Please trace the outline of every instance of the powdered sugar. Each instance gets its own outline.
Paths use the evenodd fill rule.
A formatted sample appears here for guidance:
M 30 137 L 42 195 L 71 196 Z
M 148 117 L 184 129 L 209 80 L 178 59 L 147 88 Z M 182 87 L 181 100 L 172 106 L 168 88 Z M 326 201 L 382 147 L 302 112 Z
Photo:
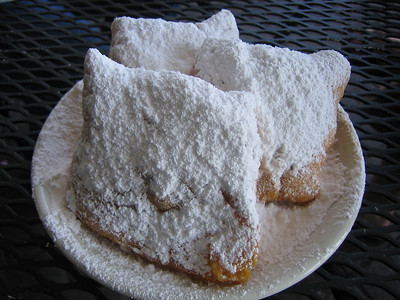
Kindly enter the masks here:
M 144 262 L 122 251 L 114 244 L 83 227 L 72 211 L 68 209 L 65 197 L 70 178 L 68 174 L 72 157 L 80 139 L 80 131 L 76 129 L 82 124 L 81 103 L 82 84 L 78 83 L 60 102 L 51 114 L 41 132 L 32 161 L 32 180 L 35 199 L 43 222 L 59 248 L 80 268 L 104 284 L 125 294 L 136 298 L 149 299 L 204 299 L 242 297 L 261 298 L 276 292 L 299 280 L 324 261 L 338 246 L 352 226 L 361 202 L 365 177 L 361 149 L 354 131 L 348 118 L 343 112 L 339 114 L 339 123 L 338 142 L 332 150 L 323 169 L 321 195 L 310 206 L 294 208 L 281 207 L 273 204 L 262 207 L 263 211 L 261 221 L 263 228 L 271 228 L 272 234 L 263 233 L 261 237 L 260 260 L 257 266 L 253 271 L 249 282 L 244 285 L 226 288 L 199 284 L 182 274 L 163 270 L 156 266 Z M 298 214 L 296 226 L 279 227 L 279 221 L 292 219 L 294 211 Z M 59 138 L 64 132 L 71 132 L 74 134 Z M 48 194 L 40 195 L 40 189 L 48 190 Z M 348 167 L 344 171 L 343 163 Z M 284 230 L 285 235 L 279 233 Z
M 335 51 L 323 51 L 310 55 L 287 49 L 261 45 L 252 45 L 242 42 L 239 37 L 234 17 L 229 11 L 224 10 L 200 23 L 177 23 L 151 19 L 117 18 L 113 24 L 113 38 L 110 50 L 111 58 L 129 67 L 142 67 L 155 70 L 175 70 L 188 74 L 193 74 L 225 91 L 245 91 L 253 93 L 254 100 L 257 104 L 258 132 L 261 138 L 263 155 L 261 163 L 262 171 L 269 175 L 273 185 L 279 190 L 280 180 L 283 174 L 289 170 L 295 177 L 297 172 L 304 172 L 304 166 L 322 159 L 326 156 L 325 150 L 336 130 L 336 102 L 341 96 L 337 89 L 345 83 L 350 73 L 350 65 L 344 57 Z
M 261 236 L 260 261 L 253 271 L 249 282 L 244 285 L 226 288 L 197 284 L 184 275 L 163 270 L 156 266 L 146 263 L 123 252 L 114 244 L 100 237 L 81 225 L 74 213 L 67 208 L 65 193 L 70 180 L 68 175 L 72 157 L 80 138 L 79 128 L 82 121 L 80 106 L 82 85 L 78 84 L 62 100 L 50 116 L 41 132 L 32 162 L 32 179 L 35 199 L 46 227 L 60 249 L 80 268 L 104 284 L 124 294 L 143 299 L 202 299 L 242 297 L 261 298 L 278 291 L 299 280 L 324 261 L 338 246 L 352 225 L 361 201 L 365 177 L 361 149 L 354 131 L 348 118 L 343 112 L 339 114 L 339 130 L 338 142 L 328 157 L 327 164 L 323 167 L 321 195 L 308 207 L 289 208 L 273 205 L 262 206 L 263 211 L 261 221 L 263 229 L 268 228 Z M 279 227 L 279 221 L 291 219 L 296 212 L 296 226 Z M 41 196 L 37 191 L 42 189 L 49 190 L 49 195 Z M 63 139 L 59 137 L 62 132 L 73 132 Z M 50 207 L 50 211 L 42 209 L 43 205 Z M 59 203 L 52 208 L 54 200 Z M 344 171 L 343 162 L 348 168 Z M 338 238 L 331 235 L 336 233 Z
M 312 162 L 320 156 L 325 154 L 324 143 L 330 134 L 336 130 L 336 106 L 335 89 L 345 82 L 349 75 L 350 66 L 346 59 L 335 51 L 325 51 L 318 54 L 309 55 L 283 48 L 274 47 L 266 45 L 252 45 L 236 40 L 223 40 L 207 39 L 199 52 L 195 68 L 197 76 L 226 91 L 236 90 L 253 92 L 257 101 L 259 133 L 262 139 L 263 155 L 263 166 L 274 178 L 277 185 L 283 173 L 289 169 L 295 171 Z
M 63 146 L 63 141 L 68 140 L 72 143 L 76 143 L 80 141 L 81 135 L 82 122 L 81 107 L 79 103 L 68 101 L 64 105 L 56 106 L 52 113 L 58 115 L 60 119 L 60 123 L 54 122 L 49 122 L 47 126 L 48 128 L 48 133 L 39 135 L 36 148 L 36 154 L 33 158 L 32 164 L 37 167 L 32 169 L 32 185 L 38 185 L 42 184 L 41 180 L 42 176 L 41 174 L 47 174 L 49 178 L 55 178 L 59 177 L 63 178 L 66 176 L 65 171 L 71 164 L 71 159 L 61 159 L 51 154 L 55 152 L 59 153 L 60 157 L 67 157 L 71 156 L 71 149 Z M 82 82 L 79 82 L 76 87 L 64 96 L 71 99 L 76 99 L 80 100 L 82 96 Z M 48 164 L 40 164 L 44 161 Z M 49 170 L 48 166 L 53 166 Z
M 336 178 L 342 174 L 347 170 L 341 163 L 337 153 L 331 150 L 327 163 L 324 167 L 321 180 L 322 185 L 321 190 L 317 200 L 312 202 L 307 208 L 299 206 L 288 207 L 273 204 L 265 205 L 259 205 L 260 218 L 262 226 L 260 231 L 261 235 L 260 260 L 260 264 L 276 263 L 287 258 L 299 242 L 307 239 L 309 235 L 316 227 L 322 223 L 327 211 L 343 192 L 345 184 L 344 177 Z M 274 220 L 272 221 L 264 222 L 267 220 Z
M 125 17 L 115 19 L 112 25 L 112 33 L 113 33 L 109 56 L 115 61 L 120 62 L 129 67 L 142 67 L 153 70 L 172 70 L 181 72 L 185 74 L 191 74 L 195 63 L 195 58 L 201 46 L 206 38 L 210 37 L 218 39 L 239 39 L 239 34 L 234 17 L 228 10 L 223 10 L 208 19 L 200 23 L 186 23 L 170 22 L 160 19 L 136 19 Z
M 82 141 L 76 152 L 76 162 L 73 166 L 74 190 L 80 203 L 97 218 L 102 229 L 117 235 L 123 235 L 124 241 L 139 244 L 132 250 L 167 264 L 172 260 L 186 269 L 205 274 L 208 270 L 208 247 L 211 247 L 211 255 L 217 257 L 224 268 L 234 272 L 238 258 L 250 260 L 258 238 L 258 215 L 256 211 L 256 187 L 260 158 L 260 141 L 258 136 L 254 100 L 248 93 L 220 91 L 210 84 L 200 79 L 175 72 L 126 68 L 92 49 L 88 51 L 85 67 L 83 110 L 84 120 L 84 129 Z M 150 193 L 159 199 L 167 199 L 168 212 L 160 212 L 160 207 L 151 200 Z
M 82 163 L 74 165 L 72 172 L 77 189 L 67 192 L 70 203 L 66 208 L 65 194 L 72 154 L 80 138 L 81 112 L 71 108 L 71 98 L 79 99 L 79 84 L 56 109 L 54 115 L 73 115 L 71 123 L 51 117 L 43 132 L 33 163 L 34 190 L 45 191 L 46 196 L 61 193 L 54 211 L 41 212 L 46 226 L 67 254 L 88 272 L 124 293 L 147 298 L 179 298 L 241 295 L 259 288 L 267 279 L 272 286 L 280 286 L 279 274 L 296 276 L 294 270 L 306 270 L 307 254 L 299 260 L 295 253 L 315 229 L 319 227 L 331 206 L 343 196 L 344 174 L 349 174 L 341 163 L 343 159 L 332 152 L 324 169 L 322 191 L 317 200 L 307 208 L 256 204 L 255 188 L 262 147 L 264 152 L 264 163 L 271 165 L 278 174 L 287 167 L 282 164 L 292 152 L 302 158 L 288 167 L 305 164 L 304 148 L 295 148 L 304 141 L 291 132 L 287 135 L 287 120 L 303 122 L 301 126 L 315 125 L 312 115 L 294 100 L 294 96 L 304 99 L 315 93 L 310 99 L 316 100 L 314 110 L 323 104 L 318 97 L 334 98 L 329 92 L 340 82 L 339 78 L 326 79 L 325 68 L 347 67 L 337 54 L 329 52 L 319 54 L 320 64 L 313 62 L 312 56 L 267 47 L 251 46 L 238 41 L 230 21 L 215 16 L 201 23 L 178 25 L 159 20 L 148 23 L 144 19 L 133 26 L 148 25 L 134 30 L 156 38 L 150 44 L 165 42 L 165 34 L 156 32 L 158 27 L 171 28 L 174 47 L 180 42 L 175 38 L 181 35 L 190 42 L 175 52 L 160 58 L 165 68 L 191 74 L 197 54 L 199 76 L 226 90 L 240 90 L 244 92 L 223 92 L 200 79 L 166 71 L 156 72 L 139 69 L 129 70 L 109 60 L 93 50 L 89 51 L 86 71 L 84 116 L 86 124 L 84 138 L 75 158 Z M 212 245 L 212 252 L 229 271 L 236 271 L 231 261 L 245 249 L 251 249 L 258 240 L 259 215 L 261 220 L 260 262 L 249 283 L 241 287 L 225 288 L 197 285 L 183 276 L 168 272 L 121 253 L 115 246 L 83 228 L 70 210 L 75 211 L 74 199 L 78 196 L 88 210 L 102 220 L 100 226 L 127 241 L 135 236 L 140 246 L 132 250 L 167 264 L 172 259 L 187 269 L 207 273 L 207 244 Z M 161 67 L 145 44 L 141 46 L 145 58 L 137 64 L 153 69 Z M 222 38 L 227 31 L 232 34 L 230 42 L 206 41 L 206 36 L 213 34 L 215 26 L 222 28 L 212 38 Z M 220 69 L 207 73 L 218 60 L 218 51 L 223 54 L 225 70 Z M 284 83 L 291 80 L 302 83 L 306 89 L 289 88 L 286 92 Z M 162 205 L 145 201 L 149 190 L 160 200 L 167 199 Z M 332 249 L 322 248 L 311 251 L 315 257 L 325 257 Z M 58 171 L 43 175 L 47 161 L 58 166 Z M 323 74 L 314 81 L 300 77 L 307 72 Z M 263 98 L 283 100 L 283 108 L 274 102 L 262 103 Z M 293 263 L 289 269 L 277 267 L 282 260 Z M 76 138 L 65 139 L 68 128 L 72 128 Z M 346 209 L 354 214 L 356 197 Z M 111 53 L 125 40 L 116 38 Z M 325 85 L 328 95 L 313 90 Z M 167 280 L 174 287 L 165 291 L 163 280 Z M 312 156 L 322 149 L 305 150 Z M 336 108 L 333 104 L 329 116 L 335 116 Z M 322 113 L 316 115 L 321 122 L 327 116 Z M 326 132 L 318 131 L 316 137 L 326 137 Z M 132 53 L 124 50 L 129 56 L 121 58 L 129 62 Z M 169 47 L 160 49 L 163 56 L 169 51 Z M 52 134 L 61 131 L 64 140 Z M 256 67 L 260 67 L 262 71 L 256 74 Z M 284 69 L 276 72 L 278 65 Z M 131 274 L 141 274 L 138 279 Z

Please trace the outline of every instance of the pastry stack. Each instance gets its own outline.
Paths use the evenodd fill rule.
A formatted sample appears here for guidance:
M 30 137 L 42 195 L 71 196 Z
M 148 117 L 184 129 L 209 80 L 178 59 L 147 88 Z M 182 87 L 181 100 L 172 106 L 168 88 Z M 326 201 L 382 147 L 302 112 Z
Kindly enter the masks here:
M 132 253 L 162 267 L 181 271 L 204 282 L 227 285 L 245 283 L 257 262 L 261 218 L 257 210 L 257 203 L 283 202 L 292 205 L 303 205 L 317 198 L 320 187 L 319 176 L 328 151 L 335 141 L 338 105 L 350 76 L 350 64 L 340 53 L 328 50 L 310 54 L 264 45 L 252 45 L 241 41 L 234 16 L 225 9 L 201 23 L 179 23 L 156 19 L 116 18 L 111 26 L 112 40 L 108 57 L 91 48 L 86 55 L 82 108 L 83 114 L 82 138 L 73 158 L 71 172 L 70 201 L 82 223 L 99 234 L 111 240 Z

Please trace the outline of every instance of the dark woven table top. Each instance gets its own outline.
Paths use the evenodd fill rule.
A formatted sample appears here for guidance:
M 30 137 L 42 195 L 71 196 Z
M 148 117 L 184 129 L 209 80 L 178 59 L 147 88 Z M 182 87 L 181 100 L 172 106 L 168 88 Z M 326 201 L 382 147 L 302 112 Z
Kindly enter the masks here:
M 359 135 L 366 161 L 367 177 L 366 190 L 361 211 L 351 232 L 337 252 L 319 269 L 301 282 L 270 298 L 280 299 L 400 299 L 400 86 L 400 3 L 393 1 L 247 1 L 243 0 L 223 1 L 81 1 L 26 0 L 0 4 L 0 252 L 0 299 L 127 299 L 81 274 L 56 248 L 41 224 L 32 199 L 30 177 L 31 159 L 36 139 L 49 113 L 59 100 L 83 75 L 83 59 L 88 47 L 95 47 L 107 54 L 110 38 L 110 25 L 114 17 L 125 15 L 136 17 L 158 17 L 175 21 L 201 21 L 223 8 L 228 8 L 235 14 L 243 40 L 253 43 L 264 43 L 309 52 L 325 49 L 339 50 L 352 63 L 352 75 L 341 104 L 349 114 Z

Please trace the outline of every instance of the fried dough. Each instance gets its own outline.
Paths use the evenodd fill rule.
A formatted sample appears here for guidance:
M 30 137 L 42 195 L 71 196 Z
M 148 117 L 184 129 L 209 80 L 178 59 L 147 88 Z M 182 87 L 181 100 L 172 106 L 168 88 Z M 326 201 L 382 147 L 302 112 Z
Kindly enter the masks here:
M 100 54 L 97 50 L 90 49 L 86 58 L 82 108 L 84 121 L 81 141 L 74 155 L 72 166 L 72 184 L 70 190 L 74 198 L 77 215 L 81 221 L 94 231 L 131 250 L 135 254 L 165 267 L 176 269 L 206 281 L 224 284 L 235 284 L 247 281 L 251 270 L 255 264 L 258 252 L 259 222 L 256 207 L 256 186 L 260 157 L 260 140 L 257 134 L 257 124 L 252 97 L 246 93 L 221 91 L 201 79 L 175 72 L 127 68 Z

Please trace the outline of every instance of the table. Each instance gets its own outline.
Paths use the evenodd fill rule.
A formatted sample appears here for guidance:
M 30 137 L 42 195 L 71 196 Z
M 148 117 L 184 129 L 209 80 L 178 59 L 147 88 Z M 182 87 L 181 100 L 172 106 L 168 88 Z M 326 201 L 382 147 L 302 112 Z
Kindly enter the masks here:
M 393 1 L 262 1 L 241 0 L 223 1 L 80 1 L 24 0 L 0 3 L 0 178 L 0 299 L 129 299 L 101 285 L 82 274 L 60 253 L 46 233 L 40 221 L 32 198 L 30 177 L 31 159 L 36 139 L 48 115 L 59 100 L 83 75 L 83 59 L 88 48 L 95 47 L 104 53 L 108 52 L 110 39 L 110 25 L 115 16 L 123 16 L 161 18 L 173 21 L 201 21 L 223 8 L 230 9 L 236 17 L 242 40 L 252 43 L 262 43 L 299 50 L 307 53 L 325 49 L 339 50 L 352 63 L 352 75 L 341 104 L 350 116 L 358 133 L 364 153 L 367 173 L 366 188 L 361 211 L 348 237 L 335 254 L 318 270 L 294 286 L 271 297 L 272 299 L 400 299 L 400 94 L 400 3 Z

